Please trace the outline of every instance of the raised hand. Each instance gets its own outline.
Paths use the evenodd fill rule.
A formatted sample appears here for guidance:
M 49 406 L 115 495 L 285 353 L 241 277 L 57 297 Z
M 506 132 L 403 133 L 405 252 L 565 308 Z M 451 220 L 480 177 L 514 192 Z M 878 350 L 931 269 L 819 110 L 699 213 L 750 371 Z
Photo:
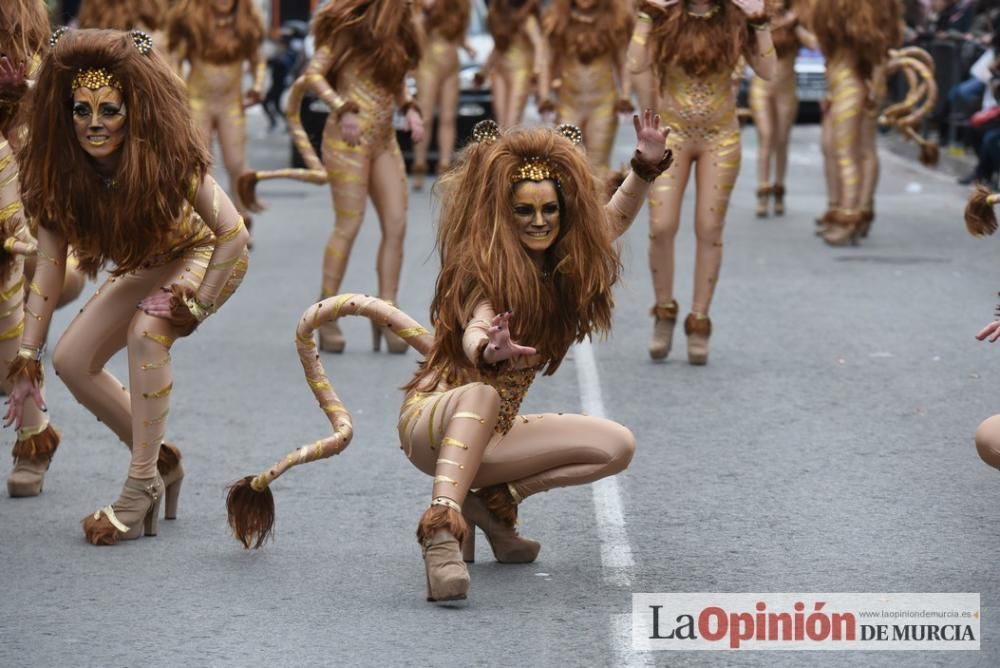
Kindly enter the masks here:
M 650 165 L 658 164 L 664 158 L 666 140 L 669 135 L 670 129 L 665 126 L 661 126 L 661 117 L 648 109 L 642 113 L 641 117 L 637 114 L 633 115 L 633 123 L 636 133 L 637 146 L 636 150 L 643 162 Z
M 27 68 L 25 63 L 16 65 L 5 56 L 0 57 L 0 98 L 9 97 L 15 97 L 26 86 Z
M 483 360 L 488 364 L 495 364 L 502 361 L 515 359 L 536 354 L 535 348 L 520 345 L 511 340 L 510 336 L 509 323 L 512 313 L 508 312 L 495 316 L 487 333 L 488 342 L 482 353 Z
M 749 17 L 757 16 L 764 13 L 764 0 L 731 0 L 741 11 Z

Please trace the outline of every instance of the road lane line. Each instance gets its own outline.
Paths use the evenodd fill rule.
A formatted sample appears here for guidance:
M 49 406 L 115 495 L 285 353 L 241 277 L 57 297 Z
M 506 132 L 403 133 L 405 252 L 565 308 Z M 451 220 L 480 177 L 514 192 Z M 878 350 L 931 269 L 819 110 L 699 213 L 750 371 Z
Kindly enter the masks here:
M 628 536 L 620 490 L 617 477 L 611 476 L 597 481 L 591 485 L 601 551 L 602 568 L 605 582 L 630 591 L 634 579 L 635 563 Z M 583 412 L 591 416 L 607 418 L 603 401 L 599 376 L 592 344 L 588 339 L 574 346 L 574 355 Z M 653 665 L 649 653 L 636 653 L 631 646 L 631 613 L 612 615 L 610 622 L 612 651 L 615 658 L 614 665 L 633 668 Z M 631 608 L 631 596 L 626 604 Z

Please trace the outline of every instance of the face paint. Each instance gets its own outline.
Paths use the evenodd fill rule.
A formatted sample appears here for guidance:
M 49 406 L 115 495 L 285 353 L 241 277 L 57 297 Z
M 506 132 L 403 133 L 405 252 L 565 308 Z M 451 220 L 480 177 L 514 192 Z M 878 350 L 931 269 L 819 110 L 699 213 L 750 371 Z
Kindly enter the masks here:
M 541 257 L 553 244 L 557 238 L 560 230 L 560 206 L 556 188 L 554 182 L 550 180 L 538 181 L 522 181 L 514 186 L 513 201 L 513 215 L 521 243 L 533 256 Z
M 121 91 L 113 87 L 106 86 L 96 90 L 81 87 L 74 91 L 72 113 L 76 136 L 82 148 L 93 158 L 99 162 L 105 162 L 120 150 L 125 138 L 126 130 L 126 112 Z

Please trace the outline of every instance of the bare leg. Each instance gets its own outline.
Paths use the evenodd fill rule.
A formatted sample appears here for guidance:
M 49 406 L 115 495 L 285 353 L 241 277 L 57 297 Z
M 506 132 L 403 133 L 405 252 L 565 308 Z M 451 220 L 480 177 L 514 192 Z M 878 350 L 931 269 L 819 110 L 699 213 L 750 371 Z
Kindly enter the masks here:
M 589 112 L 584 133 L 584 143 L 586 147 L 589 160 L 599 177 L 605 177 L 611 169 L 610 162 L 615 136 L 618 126 L 618 119 L 615 109 L 615 99 L 610 99 Z
M 722 233 L 730 198 L 738 176 L 741 159 L 741 148 L 739 130 L 723 134 L 710 149 L 697 158 L 697 201 L 695 218 L 696 252 L 694 291 L 691 312 L 704 315 L 708 314 L 713 294 L 718 281 L 722 257 Z
M 501 71 L 498 65 L 496 70 L 492 73 L 491 78 L 492 105 L 497 124 L 502 128 L 507 129 L 512 123 L 507 111 L 511 108 L 510 97 L 510 88 L 505 71 Z
M 458 73 L 457 69 L 441 83 L 440 103 L 438 119 L 438 138 L 439 152 L 437 173 L 440 174 L 451 165 L 453 155 L 456 142 L 457 130 L 457 117 L 459 94 L 459 86 Z
M 677 319 L 678 307 L 673 295 L 675 237 L 679 228 L 683 196 L 691 171 L 693 154 L 690 146 L 693 140 L 684 141 L 671 135 L 668 144 L 673 151 L 674 163 L 670 169 L 656 179 L 652 187 L 650 197 L 650 234 L 649 261 L 656 302 L 653 307 L 654 323 L 653 335 L 649 347 L 649 355 L 656 360 L 667 358 L 672 344 L 673 330 Z
M 353 243 L 363 221 L 368 194 L 370 159 L 366 145 L 351 147 L 336 136 L 329 136 L 329 125 L 323 153 L 324 163 L 329 175 L 332 198 L 335 214 L 335 225 L 325 250 L 321 296 L 325 298 L 337 294 L 346 269 Z
M 831 113 L 833 126 L 833 147 L 837 163 L 841 193 L 840 207 L 831 221 L 832 225 L 824 232 L 824 240 L 830 245 L 843 245 L 852 241 L 859 230 L 861 221 L 861 150 L 860 145 L 864 105 L 867 93 L 866 86 L 849 66 L 842 64 L 835 67 L 830 77 L 832 98 Z
M 862 220 L 861 236 L 866 237 L 875 216 L 875 207 L 874 200 L 880 174 L 877 144 L 877 115 L 867 111 L 863 115 L 860 143 L 862 183 L 860 200 Z
M 531 92 L 532 74 L 531 61 L 526 64 L 519 64 L 512 69 L 509 95 L 507 116 L 510 127 L 521 123 L 528 98 Z
M 749 96 L 749 101 L 758 138 L 758 152 L 757 156 L 758 184 L 757 195 L 758 201 L 756 213 L 757 217 L 766 217 L 768 213 L 769 196 L 771 192 L 771 176 L 770 172 L 773 152 L 775 147 L 777 124 L 775 101 L 768 88 L 768 83 L 754 76 L 751 84 Z
M 415 190 L 422 189 L 423 177 L 427 171 L 427 158 L 431 135 L 432 121 L 438 105 L 441 84 L 436 59 L 433 53 L 425 53 L 416 73 L 417 85 L 417 101 L 427 122 L 427 131 L 421 141 L 414 144 L 413 149 L 413 163 L 412 168 L 414 179 L 413 185 Z M 438 133 L 440 137 L 440 119 Z
M 779 92 L 774 96 L 775 122 L 774 148 L 775 160 L 775 178 L 774 182 L 775 208 L 776 215 L 784 215 L 784 208 L 785 180 L 786 176 L 791 132 L 798 113 L 798 100 L 794 85 L 787 89 Z
M 816 221 L 823 224 L 827 223 L 827 215 L 840 207 L 841 195 L 840 179 L 833 142 L 833 119 L 831 111 L 828 106 L 822 115 L 821 128 L 821 137 L 824 166 L 824 174 L 827 188 L 828 198 L 827 212 Z
M 239 177 L 248 171 L 246 160 L 246 121 L 241 101 L 237 99 L 231 102 L 217 124 L 220 147 L 224 163 L 229 179 L 229 196 L 237 206 L 242 216 L 246 217 L 248 212 L 243 209 L 240 199 L 237 195 L 237 184 Z
M 393 141 L 390 146 L 374 157 L 371 168 L 370 187 L 371 196 L 378 215 L 382 233 L 376 265 L 379 283 L 379 297 L 394 303 L 398 291 L 406 226 L 407 198 L 405 183 L 405 168 L 398 146 Z

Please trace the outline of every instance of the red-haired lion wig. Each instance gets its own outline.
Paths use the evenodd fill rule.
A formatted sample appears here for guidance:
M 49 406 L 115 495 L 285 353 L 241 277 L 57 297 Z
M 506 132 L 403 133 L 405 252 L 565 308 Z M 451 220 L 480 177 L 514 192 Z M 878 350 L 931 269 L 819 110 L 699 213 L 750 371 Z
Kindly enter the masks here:
M 29 139 L 19 153 L 22 198 L 27 214 L 37 218 L 40 225 L 64 236 L 76 249 L 83 270 L 92 275 L 108 261 L 116 263 L 116 275 L 139 268 L 163 247 L 189 196 L 194 179 L 200 180 L 207 171 L 211 159 L 191 118 L 183 84 L 156 50 L 143 56 L 130 34 L 117 31 L 82 30 L 66 32 L 46 56 L 35 88 L 36 104 L 29 125 Z M 90 157 L 78 143 L 71 114 L 72 83 L 80 69 L 105 68 L 122 84 L 127 129 L 119 167 L 110 187 L 98 173 Z
M 493 37 L 496 50 L 502 53 L 507 51 L 524 22 L 531 15 L 538 17 L 540 12 L 537 0 L 492 0 L 489 4 L 489 10 L 487 20 L 489 31 Z
M 899 0 L 881 0 L 874 2 L 867 0 L 824 0 L 813 3 L 810 19 L 812 30 L 816 35 L 824 55 L 828 60 L 839 59 L 849 59 L 861 78 L 869 78 L 874 67 L 888 59 L 888 50 L 897 46 L 902 42 L 902 9 Z
M 620 277 L 621 265 L 609 234 L 603 204 L 603 189 L 591 173 L 586 157 L 571 141 L 552 129 L 512 129 L 491 143 L 473 143 L 462 152 L 455 167 L 440 178 L 436 186 L 442 205 L 437 240 L 441 266 L 430 313 L 434 329 L 434 343 L 423 367 L 407 388 L 421 387 L 444 370 L 457 370 L 469 364 L 462 349 L 462 333 L 476 305 L 485 299 L 498 311 L 512 310 L 512 337 L 536 348 L 546 364 L 545 375 L 554 374 L 571 344 L 592 334 L 609 332 L 613 305 L 612 287 Z M 559 176 L 560 232 L 547 252 L 545 271 L 540 271 L 520 241 L 513 215 L 514 175 L 527 159 L 542 157 Z
M 83 0 L 78 16 L 79 27 L 85 29 L 104 29 L 127 30 L 141 27 L 152 31 L 159 30 L 165 18 L 165 0 Z
M 450 42 L 462 42 L 468 27 L 471 10 L 470 0 L 436 0 L 428 12 L 426 25 L 428 32 L 435 31 Z
M 264 38 L 263 20 L 255 2 L 251 0 L 235 0 L 232 12 L 234 31 L 219 30 L 210 0 L 180 0 L 167 13 L 168 48 L 172 52 L 180 51 L 187 58 L 219 64 L 224 64 L 253 59 Z M 340 4 L 336 0 L 330 4 Z
M 414 13 L 394 0 L 339 0 L 325 4 L 314 16 L 312 28 L 317 45 L 346 47 L 362 58 L 365 68 L 374 72 L 375 81 L 387 89 L 395 90 L 402 84 L 405 74 L 416 67 L 421 57 L 420 35 Z
M 5 56 L 15 64 L 30 64 L 34 57 L 41 54 L 46 46 L 49 35 L 49 22 L 46 6 L 43 0 L 3 0 L 0 4 L 0 56 Z M 11 99 L 0 99 L 0 133 L 7 135 L 18 113 L 21 97 L 27 91 L 21 90 Z
M 627 45 L 632 29 L 632 18 L 628 3 L 617 0 L 599 0 L 595 11 L 591 13 L 587 20 L 580 20 L 574 9 L 574 0 L 554 0 L 546 11 L 544 19 L 544 30 L 554 53 L 572 56 L 587 64 L 596 58 L 624 49 Z
M 680 67 L 690 76 L 699 78 L 725 71 L 730 72 L 735 69 L 750 40 L 750 29 L 747 16 L 729 0 L 718 2 L 714 14 L 709 17 L 698 17 L 690 15 L 686 0 L 681 1 L 663 10 L 645 4 L 644 9 L 653 19 L 653 25 L 648 39 L 657 77 L 662 77 L 666 69 L 672 66 Z

